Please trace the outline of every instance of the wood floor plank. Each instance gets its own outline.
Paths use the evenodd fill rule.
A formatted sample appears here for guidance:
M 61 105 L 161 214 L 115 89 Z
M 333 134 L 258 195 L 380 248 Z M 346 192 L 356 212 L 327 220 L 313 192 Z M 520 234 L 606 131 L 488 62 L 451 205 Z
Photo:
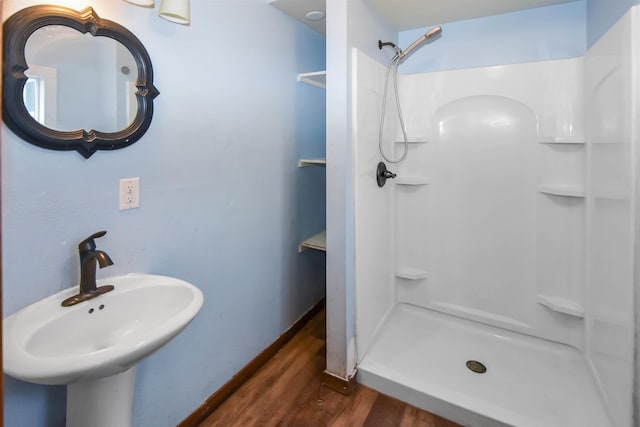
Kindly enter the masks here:
M 330 390 L 323 387 L 321 382 L 317 381 L 318 376 L 322 373 L 325 367 L 325 362 L 326 346 L 323 346 L 308 367 L 313 376 L 311 380 L 306 382 L 302 390 L 294 400 L 294 403 L 287 413 L 283 416 L 278 425 L 285 426 L 325 427 L 342 404 L 343 396 L 338 393 L 330 394 Z
M 407 405 L 404 412 L 402 419 L 398 427 L 436 427 L 435 421 L 433 415 L 412 406 Z
M 209 417 L 202 423 L 200 427 L 243 425 L 238 423 L 242 422 L 247 418 L 255 417 L 257 419 L 260 415 L 257 411 L 262 402 L 268 402 L 274 391 L 274 387 L 296 373 L 300 364 L 304 362 L 305 353 L 311 352 L 310 347 L 315 347 L 315 352 L 323 346 L 324 342 L 310 335 L 298 335 L 279 352 L 269 363 L 269 369 L 262 369 L 226 401 Z M 286 377 L 283 378 L 283 373 L 288 373 Z M 272 394 L 265 395 L 266 390 Z
M 432 416 L 434 420 L 435 427 L 461 427 L 460 425 L 451 421 L 441 417 L 434 414 L 432 414 Z
M 240 403 L 238 410 L 233 413 L 233 422 L 228 419 L 212 423 L 212 427 L 218 425 L 224 426 L 231 425 L 243 426 L 252 425 L 269 426 L 276 422 L 281 403 L 274 406 L 273 402 L 287 401 L 287 393 L 292 381 L 298 376 L 303 366 L 310 357 L 309 353 L 320 349 L 325 344 L 313 337 L 306 337 L 298 351 L 291 354 L 295 357 L 283 357 L 281 361 L 281 367 L 273 371 L 267 371 L 257 380 L 262 380 L 262 386 L 242 387 L 239 391 L 240 402 L 229 401 L 229 405 L 233 407 Z M 312 375 L 307 375 L 307 380 L 311 379 Z
M 374 402 L 362 427 L 396 427 L 400 424 L 404 414 L 404 411 L 407 405 L 400 401 L 385 395 L 379 394 Z
M 322 375 L 326 365 L 325 312 L 324 310 L 306 324 L 277 354 L 206 419 L 198 427 L 460 427 L 456 424 L 360 385 L 352 395 L 346 396 L 322 386 Z
M 358 387 L 355 393 L 346 399 L 346 403 L 339 414 L 328 425 L 328 427 L 362 427 L 373 404 L 379 394 L 375 391 L 367 387 L 359 386 Z
M 324 342 L 318 340 L 317 346 L 310 346 L 308 353 L 289 368 L 293 371 L 288 375 L 284 372 L 281 380 L 271 386 L 270 389 L 264 397 L 271 402 L 279 402 L 275 405 L 270 403 L 266 405 L 260 417 L 257 421 L 259 426 L 272 427 L 279 425 L 282 419 L 293 409 L 296 404 L 297 397 L 301 395 L 306 387 L 316 378 L 316 374 L 313 369 L 313 359 L 318 350 L 324 348 Z M 310 354 L 313 350 L 314 354 Z

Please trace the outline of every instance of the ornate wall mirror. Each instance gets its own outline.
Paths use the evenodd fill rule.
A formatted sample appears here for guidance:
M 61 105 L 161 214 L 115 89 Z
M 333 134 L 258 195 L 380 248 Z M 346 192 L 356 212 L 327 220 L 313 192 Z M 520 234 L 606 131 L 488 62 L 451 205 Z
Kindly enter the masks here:
M 98 150 L 113 150 L 128 146 L 140 139 L 150 125 L 153 113 L 153 99 L 160 93 L 153 85 L 153 72 L 149 55 L 140 40 L 131 32 L 117 23 L 100 18 L 91 7 L 78 11 L 60 6 L 41 5 L 26 8 L 13 15 L 3 24 L 3 120 L 11 130 L 27 142 L 44 148 L 56 150 L 76 150 L 87 159 Z

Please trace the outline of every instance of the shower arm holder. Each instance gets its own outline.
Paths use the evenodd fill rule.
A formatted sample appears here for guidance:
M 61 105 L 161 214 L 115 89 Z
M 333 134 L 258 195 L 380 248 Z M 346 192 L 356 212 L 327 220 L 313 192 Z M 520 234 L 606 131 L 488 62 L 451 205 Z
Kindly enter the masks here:
M 395 50 L 396 54 L 400 55 L 402 54 L 402 50 L 395 44 L 391 42 L 383 42 L 380 40 L 378 40 L 378 47 L 381 51 L 384 46 L 389 46 L 393 48 Z

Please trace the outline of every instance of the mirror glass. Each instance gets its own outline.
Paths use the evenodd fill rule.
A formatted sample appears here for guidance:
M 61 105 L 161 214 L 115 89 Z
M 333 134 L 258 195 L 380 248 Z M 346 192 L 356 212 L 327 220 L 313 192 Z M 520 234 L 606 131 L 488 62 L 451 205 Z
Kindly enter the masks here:
M 136 87 L 137 67 L 134 57 L 126 47 L 114 39 L 106 37 L 95 37 L 88 33 L 83 34 L 73 28 L 60 25 L 48 25 L 37 30 L 30 35 L 25 46 L 25 57 L 28 67 L 25 74 L 28 78 L 24 88 L 24 102 L 30 115 L 40 123 L 48 128 L 60 131 L 72 131 L 78 129 L 92 129 L 104 132 L 114 132 L 128 127 L 133 121 L 137 113 Z

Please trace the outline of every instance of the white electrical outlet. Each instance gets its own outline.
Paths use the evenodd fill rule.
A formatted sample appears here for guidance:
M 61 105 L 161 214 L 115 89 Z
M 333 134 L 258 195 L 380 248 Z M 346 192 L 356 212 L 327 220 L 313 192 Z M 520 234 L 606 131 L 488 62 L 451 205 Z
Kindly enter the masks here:
M 136 208 L 140 207 L 140 180 L 138 176 L 133 178 L 128 178 L 120 179 L 119 184 L 119 209 L 124 210 Z

